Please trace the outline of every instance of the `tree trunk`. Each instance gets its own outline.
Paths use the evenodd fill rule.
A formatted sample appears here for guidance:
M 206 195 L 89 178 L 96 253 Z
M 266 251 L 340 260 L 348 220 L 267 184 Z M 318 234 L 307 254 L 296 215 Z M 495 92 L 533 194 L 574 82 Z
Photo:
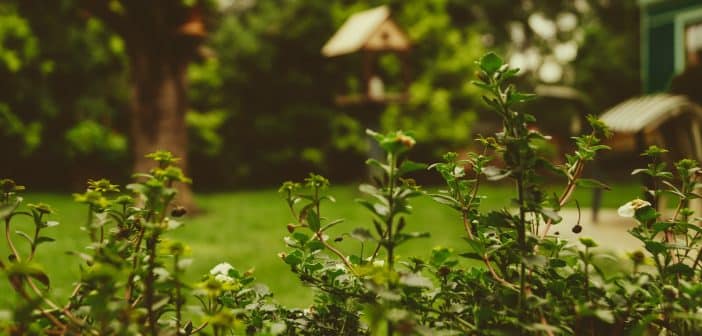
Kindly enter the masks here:
M 79 0 L 85 9 L 102 20 L 124 39 L 129 59 L 132 85 L 131 110 L 131 136 L 135 172 L 146 172 L 154 166 L 151 160 L 144 157 L 148 153 L 160 150 L 166 150 L 181 158 L 180 165 L 186 175 L 188 171 L 188 162 L 187 131 L 185 120 L 187 108 L 187 81 L 186 74 L 187 66 L 194 58 L 206 35 L 202 0 L 188 6 L 184 1 L 168 0 L 125 0 L 117 1 Z M 190 186 L 182 184 L 178 186 L 179 195 L 176 202 L 192 211 L 196 210 Z M 114 4 L 119 4 L 120 10 L 113 9 Z
M 187 176 L 188 170 L 188 141 L 185 117 L 187 110 L 187 78 L 186 73 L 188 61 L 179 59 L 175 56 L 162 53 L 154 52 L 147 47 L 142 50 L 130 50 L 130 65 L 132 77 L 131 118 L 131 136 L 134 161 L 134 172 L 147 172 L 156 165 L 151 159 L 144 158 L 146 154 L 159 150 L 167 150 L 180 158 L 179 165 Z M 196 208 L 190 186 L 179 184 L 176 203 L 194 212 Z

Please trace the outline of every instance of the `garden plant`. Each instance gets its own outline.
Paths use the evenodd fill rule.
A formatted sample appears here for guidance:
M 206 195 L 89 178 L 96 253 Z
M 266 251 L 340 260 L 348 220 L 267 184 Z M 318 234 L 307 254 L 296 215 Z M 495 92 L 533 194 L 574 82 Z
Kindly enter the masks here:
M 702 333 L 702 253 L 702 229 L 689 204 L 695 198 L 700 169 L 696 161 L 684 159 L 669 167 L 662 158 L 666 150 L 652 146 L 644 154 L 652 163 L 632 173 L 647 176 L 652 182 L 646 199 L 623 200 L 619 213 L 639 222 L 629 233 L 641 241 L 643 249 L 613 263 L 632 266 L 608 269 L 603 261 L 613 256 L 594 250 L 598 243 L 586 237 L 570 241 L 558 237 L 562 230 L 582 231 L 580 223 L 565 223 L 558 212 L 570 202 L 575 188 L 608 188 L 602 182 L 582 177 L 585 165 L 606 147 L 600 142 L 611 133 L 594 117 L 589 118 L 591 132 L 574 138 L 576 150 L 557 165 L 541 157 L 538 145 L 549 138 L 535 130 L 535 116 L 517 111 L 517 105 L 533 98 L 508 83 L 518 73 L 492 52 L 479 59 L 476 85 L 485 90 L 485 103 L 503 120 L 501 132 L 477 139 L 481 153 L 447 153 L 439 163 L 427 165 L 407 159 L 416 142 L 411 133 L 399 131 L 384 134 L 368 131 L 385 153 L 384 159 L 366 161 L 376 173 L 373 183 L 359 185 L 364 197 L 357 202 L 372 214 L 372 223 L 353 223 L 343 235 L 333 236 L 329 228 L 349 225 L 324 213 L 335 201 L 326 178 L 312 173 L 302 182 L 285 182 L 280 189 L 291 216 L 280 261 L 290 266 L 290 281 L 300 281 L 317 290 L 312 306 L 291 308 L 279 305 L 265 285 L 256 284 L 252 271 L 241 271 L 226 262 L 216 265 L 196 283 L 185 283 L 183 275 L 191 261 L 187 244 L 167 239 L 166 232 L 180 228 L 185 209 L 175 204 L 175 184 L 191 182 L 176 165 L 177 159 L 167 152 L 149 154 L 158 166 L 147 173 L 134 175 L 135 182 L 122 188 L 106 180 L 89 181 L 86 193 L 74 195 L 77 202 L 84 203 L 88 214 L 84 227 L 91 240 L 90 248 L 73 251 L 82 273 L 65 304 L 58 304 L 50 296 L 50 276 L 33 260 L 44 244 L 52 243 L 51 231 L 61 229 L 47 204 L 25 204 L 21 196 L 24 187 L 7 178 L 0 181 L 0 214 L 10 255 L 0 262 L 0 272 L 6 276 L 19 300 L 11 315 L 0 318 L 0 331 L 8 335 L 497 335 L 692 335 Z M 410 227 L 458 225 L 465 229 L 463 250 L 436 247 L 427 258 L 421 250 L 414 255 L 398 257 L 395 248 L 414 239 L 431 239 L 427 233 L 410 231 Z M 438 204 L 455 210 L 456 223 L 407 223 L 414 197 L 432 197 Z M 514 196 L 498 211 L 482 211 L 481 185 L 503 179 L 514 185 Z M 438 192 L 426 192 L 411 177 L 413 172 L 429 169 L 438 173 L 446 183 Z M 543 187 L 544 180 L 555 176 L 564 180 L 562 192 L 549 194 Z M 670 214 L 657 211 L 663 195 L 677 203 Z M 20 217 L 28 217 L 34 225 L 30 232 L 14 223 Z

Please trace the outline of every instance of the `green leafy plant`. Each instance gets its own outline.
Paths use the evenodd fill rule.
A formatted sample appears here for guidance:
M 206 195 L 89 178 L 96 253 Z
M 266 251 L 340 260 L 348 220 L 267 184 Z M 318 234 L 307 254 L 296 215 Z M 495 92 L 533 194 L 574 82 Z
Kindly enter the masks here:
M 518 104 L 533 98 L 508 83 L 517 72 L 492 53 L 479 59 L 479 80 L 475 84 L 486 91 L 485 101 L 504 122 L 497 134 L 480 137 L 481 153 L 447 153 L 441 162 L 427 166 L 407 159 L 416 143 L 411 134 L 399 131 L 383 134 L 368 130 L 385 154 L 383 159 L 366 161 L 378 173 L 373 182 L 358 187 L 364 197 L 356 201 L 371 213 L 371 223 L 356 223 L 349 232 L 338 234 L 344 220 L 327 217 L 327 206 L 337 201 L 328 193 L 330 181 L 315 173 L 300 182 L 284 182 L 280 189 L 291 215 L 281 259 L 301 282 L 315 289 L 316 297 L 311 306 L 291 308 L 278 305 L 266 285 L 256 284 L 252 270 L 242 272 L 226 262 L 216 265 L 195 284 L 185 283 L 183 274 L 190 263 L 188 245 L 168 239 L 167 232 L 181 227 L 186 210 L 175 203 L 174 183 L 189 183 L 170 152 L 157 152 L 149 155 L 158 165 L 146 174 L 134 174 L 136 181 L 123 188 L 105 180 L 88 181 L 87 192 L 75 195 L 75 200 L 86 205 L 88 214 L 84 229 L 91 239 L 89 249 L 72 252 L 81 266 L 81 276 L 65 307 L 50 299 L 50 277 L 34 260 L 56 226 L 50 205 L 23 203 L 23 187 L 8 179 L 0 180 L 0 214 L 10 255 L 0 266 L 20 300 L 9 318 L 0 316 L 0 330 L 10 335 L 240 335 L 557 335 L 692 335 L 701 333 L 702 228 L 690 204 L 699 197 L 700 166 L 691 159 L 680 160 L 670 169 L 661 157 L 665 150 L 653 146 L 643 154 L 653 162 L 633 173 L 648 176 L 652 182 L 646 192 L 650 200 L 633 199 L 618 209 L 620 215 L 638 223 L 630 233 L 642 242 L 643 250 L 631 252 L 627 261 L 601 251 L 596 241 L 586 237 L 565 241 L 557 233 L 566 224 L 558 212 L 570 202 L 576 188 L 609 188 L 602 182 L 582 177 L 585 165 L 606 147 L 600 143 L 610 132 L 595 117 L 590 117 L 591 132 L 573 138 L 577 148 L 557 165 L 540 156 L 537 147 L 550 138 L 534 129 L 535 117 L 517 110 Z M 412 198 L 428 196 L 456 212 L 457 224 L 465 230 L 464 245 L 458 251 L 437 247 L 427 256 L 397 257 L 396 248 L 412 239 L 429 237 L 427 233 L 409 231 L 408 215 L 412 210 Z M 481 186 L 502 179 L 514 185 L 514 197 L 497 210 L 483 212 Z M 439 191 L 425 192 L 410 177 L 413 172 L 427 169 L 436 171 L 446 183 Z M 563 191 L 551 194 L 541 187 L 548 176 L 563 179 Z M 31 218 L 33 231 L 12 231 L 18 217 Z M 569 223 L 574 234 L 582 231 L 581 224 Z M 666 211 L 666 199 L 675 201 L 673 211 Z M 625 265 L 612 270 L 608 263 Z

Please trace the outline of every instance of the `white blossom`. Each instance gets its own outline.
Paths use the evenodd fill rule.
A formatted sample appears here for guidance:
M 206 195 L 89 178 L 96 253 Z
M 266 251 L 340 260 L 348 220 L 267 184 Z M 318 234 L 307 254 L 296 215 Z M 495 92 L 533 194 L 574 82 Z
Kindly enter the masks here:
M 578 23 L 578 20 L 576 15 L 572 13 L 568 12 L 564 12 L 559 14 L 556 21 L 558 28 L 562 31 L 569 32 L 576 28 Z
M 561 80 L 563 76 L 563 70 L 562 66 L 553 60 L 547 59 L 541 66 L 538 73 L 541 80 L 546 83 L 555 83 Z
M 217 265 L 210 270 L 210 274 L 213 275 L 219 275 L 217 274 L 228 276 L 230 270 L 234 269 L 234 267 L 228 263 L 224 262 Z
M 513 42 L 517 45 L 522 45 L 526 40 L 526 35 L 524 29 L 523 24 L 519 22 L 512 22 L 509 26 L 510 36 Z
M 554 38 L 557 32 L 556 25 L 553 21 L 547 18 L 541 13 L 533 13 L 528 19 L 528 24 L 531 29 L 540 37 L 547 40 Z
M 640 199 L 635 199 L 619 207 L 617 212 L 619 216 L 629 218 L 634 217 L 636 210 L 649 206 L 651 206 L 651 203 Z
M 523 53 L 518 52 L 514 52 L 511 56 L 509 60 L 509 63 L 512 67 L 520 69 L 525 69 L 529 70 L 526 57 Z
M 227 275 L 223 274 L 218 274 L 215 276 L 215 280 L 221 283 L 229 283 L 234 282 L 234 279 L 231 277 Z
M 563 63 L 571 62 L 575 60 L 577 56 L 578 48 L 576 41 L 568 41 L 570 42 L 561 43 L 557 44 L 554 48 L 554 55 L 557 60 Z
M 153 272 L 156 277 L 156 282 L 163 282 L 167 280 L 170 276 L 170 274 L 168 270 L 164 268 L 160 267 L 156 267 L 158 268 L 154 268 Z

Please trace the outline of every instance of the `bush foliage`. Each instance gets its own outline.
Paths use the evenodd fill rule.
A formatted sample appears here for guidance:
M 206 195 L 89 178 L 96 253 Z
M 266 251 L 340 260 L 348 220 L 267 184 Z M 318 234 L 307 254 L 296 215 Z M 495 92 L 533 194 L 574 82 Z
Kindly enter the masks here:
M 416 143 L 411 133 L 398 131 L 385 134 L 368 131 L 385 153 L 384 159 L 366 161 L 375 173 L 374 183 L 358 187 L 365 196 L 357 202 L 374 216 L 372 222 L 334 238 L 327 234 L 329 228 L 344 224 L 342 219 L 326 218 L 324 209 L 336 200 L 326 192 L 329 180 L 313 173 L 302 182 L 285 182 L 280 189 L 291 215 L 285 251 L 279 255 L 294 277 L 317 290 L 314 303 L 305 309 L 279 306 L 266 286 L 255 283 L 252 271 L 241 271 L 225 262 L 214 266 L 198 283 L 190 284 L 181 280 L 190 262 L 187 244 L 166 239 L 164 234 L 181 226 L 186 210 L 173 204 L 175 183 L 189 183 L 170 153 L 160 151 L 149 156 L 159 164 L 150 173 L 134 175 L 135 182 L 122 188 L 105 180 L 89 181 L 87 191 L 74 197 L 89 210 L 85 230 L 92 240 L 89 249 L 74 252 L 83 272 L 65 307 L 50 299 L 50 278 L 33 259 L 43 243 L 51 243 L 50 233 L 58 223 L 51 220 L 52 209 L 46 204 L 21 205 L 23 187 L 8 179 L 0 180 L 0 213 L 11 255 L 0 266 L 22 303 L 0 317 L 0 329 L 10 335 L 226 335 L 230 334 L 267 335 L 512 335 L 516 334 L 687 335 L 700 333 L 700 253 L 702 233 L 689 202 L 700 197 L 695 191 L 700 169 L 693 160 L 678 161 L 670 172 L 660 157 L 665 151 L 654 146 L 644 153 L 652 163 L 633 173 L 649 176 L 655 188 L 646 191 L 651 201 L 633 200 L 619 208 L 620 215 L 634 218 L 639 223 L 630 233 L 642 242 L 643 250 L 630 254 L 631 269 L 606 270 L 598 260 L 612 257 L 593 250 L 598 243 L 584 236 L 577 242 L 561 239 L 553 227 L 566 225 L 558 214 L 577 187 L 608 188 L 602 182 L 581 178 L 584 166 L 606 147 L 600 143 L 610 132 L 596 118 L 590 118 L 591 132 L 574 138 L 576 150 L 557 166 L 542 158 L 534 144 L 549 138 L 532 129 L 534 116 L 514 109 L 517 104 L 533 99 L 507 83 L 517 72 L 492 53 L 478 60 L 478 81 L 473 83 L 486 92 L 484 100 L 504 123 L 501 132 L 477 140 L 484 150 L 480 153 L 447 153 L 439 164 L 427 165 L 407 159 Z M 465 228 L 465 250 L 433 249 L 429 258 L 395 256 L 396 247 L 413 239 L 426 239 L 429 234 L 409 231 L 405 215 L 412 211 L 412 198 L 428 196 L 456 211 L 456 224 Z M 481 212 L 480 185 L 505 178 L 515 185 L 515 197 L 499 211 Z M 410 178 L 413 172 L 429 169 L 438 173 L 447 185 L 438 193 L 427 193 Z M 547 194 L 540 185 L 546 175 L 558 175 L 565 180 L 561 194 Z M 677 200 L 678 205 L 671 217 L 655 211 L 663 193 Z M 35 230 L 12 232 L 14 218 L 31 217 Z M 355 251 L 342 251 L 339 240 L 354 240 Z M 570 228 L 577 233 L 582 229 L 579 222 Z

